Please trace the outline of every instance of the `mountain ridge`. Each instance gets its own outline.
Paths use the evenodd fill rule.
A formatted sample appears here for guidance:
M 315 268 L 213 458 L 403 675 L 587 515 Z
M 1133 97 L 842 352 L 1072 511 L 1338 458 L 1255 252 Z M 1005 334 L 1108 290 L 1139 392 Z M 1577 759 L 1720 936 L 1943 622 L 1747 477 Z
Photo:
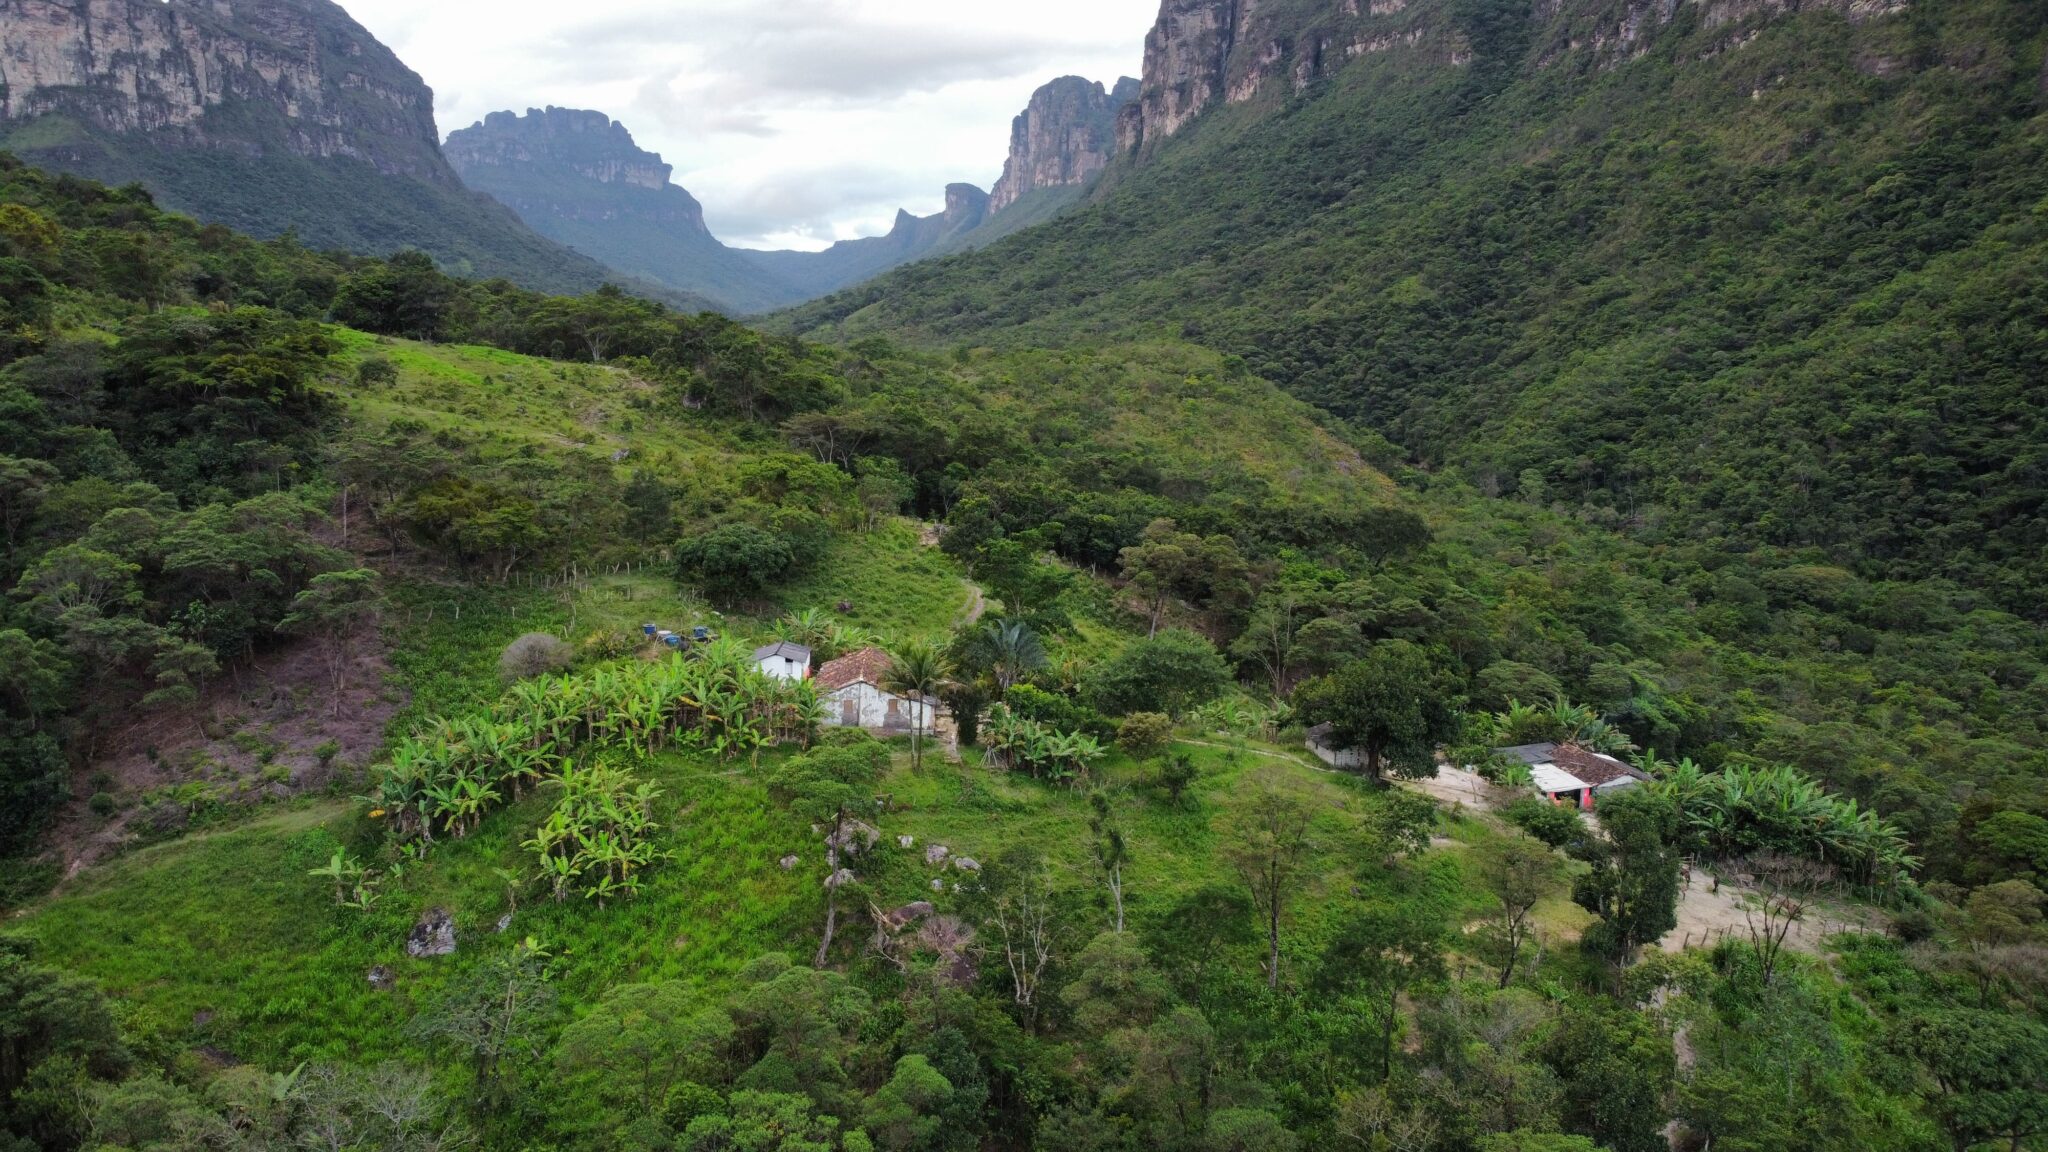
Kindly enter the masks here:
M 375 254 L 416 247 L 463 275 L 505 276 L 548 291 L 589 291 L 614 276 L 599 262 L 546 241 L 504 207 L 467 189 L 440 151 L 430 87 L 344 10 L 328 0 L 0 0 L 0 146 L 37 163 L 112 183 L 143 182 L 169 207 L 263 237 L 294 233 L 309 244 Z

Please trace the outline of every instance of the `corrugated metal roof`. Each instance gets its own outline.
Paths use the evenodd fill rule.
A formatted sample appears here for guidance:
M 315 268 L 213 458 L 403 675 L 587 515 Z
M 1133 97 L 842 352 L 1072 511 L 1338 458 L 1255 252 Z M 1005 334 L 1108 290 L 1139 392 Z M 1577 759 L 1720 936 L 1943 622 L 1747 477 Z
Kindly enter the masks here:
M 1582 791 L 1590 785 L 1562 769 L 1550 764 L 1540 764 L 1532 767 L 1531 776 L 1536 786 L 1542 793 L 1553 794 Z
M 813 656 L 811 650 L 804 646 L 785 641 L 757 649 L 754 654 L 754 659 L 757 663 L 779 657 L 786 658 L 799 663 L 808 664 Z

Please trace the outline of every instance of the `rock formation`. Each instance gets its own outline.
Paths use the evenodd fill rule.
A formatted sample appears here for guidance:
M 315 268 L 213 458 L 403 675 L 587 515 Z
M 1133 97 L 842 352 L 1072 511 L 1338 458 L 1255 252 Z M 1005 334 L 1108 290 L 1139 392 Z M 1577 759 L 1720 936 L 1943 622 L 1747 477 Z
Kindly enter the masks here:
M 603 265 L 544 240 L 503 207 L 467 189 L 440 149 L 430 88 L 331 0 L 0 0 L 0 145 L 36 164 L 113 183 L 142 182 L 168 207 L 264 237 L 294 231 L 306 244 L 378 254 L 419 246 L 460 274 L 507 277 L 546 291 L 588 291 L 614 276 Z
M 530 219 L 533 212 L 577 217 L 604 216 L 618 209 L 596 204 L 576 188 L 563 178 L 654 195 L 631 200 L 632 208 L 664 224 L 679 225 L 707 235 L 700 204 L 686 190 L 670 183 L 673 169 L 659 154 L 640 150 L 627 128 L 600 112 L 550 107 L 520 116 L 508 111 L 492 113 L 486 120 L 449 135 L 444 151 L 449 161 L 469 186 L 488 192 Z
M 459 182 L 438 151 L 431 92 L 419 77 L 335 4 L 316 0 L 0 0 L 0 111 L 8 122 L 60 114 L 113 133 L 160 133 L 188 145 L 315 158 L 347 157 L 367 162 L 381 172 L 455 186 Z
M 1122 108 L 1117 125 L 1118 148 L 1124 154 L 1147 150 L 1219 103 L 1246 103 L 1268 93 L 1300 95 L 1354 58 L 1388 52 L 1413 52 L 1448 67 L 1465 67 L 1475 53 L 1453 5 L 1429 0 L 1323 0 L 1319 3 L 1274 4 L 1269 0 L 1162 0 L 1160 14 L 1145 43 L 1143 78 L 1136 98 Z M 1695 8 L 1702 27 L 1732 29 L 1796 12 L 1830 10 L 1856 22 L 1905 11 L 1911 0 L 1538 0 L 1528 16 L 1538 37 L 1539 63 L 1549 63 L 1568 53 L 1590 52 L 1601 67 L 1635 55 L 1684 8 Z
M 970 184 L 948 187 L 944 211 L 924 218 L 901 211 L 888 235 L 841 242 L 822 252 L 757 252 L 726 247 L 709 230 L 699 201 L 672 181 L 673 169 L 660 155 L 639 148 L 629 130 L 603 113 L 550 107 L 525 113 L 499 112 L 448 137 L 446 155 L 466 182 L 507 205 L 538 232 L 620 268 L 679 290 L 703 295 L 738 313 L 764 312 L 829 293 L 925 255 L 979 226 L 988 215 L 988 195 Z
M 1140 82 L 1132 78 L 1121 79 L 1113 90 L 1075 75 L 1054 80 L 1036 91 L 1025 111 L 1014 120 L 1009 156 L 1003 174 L 990 194 L 989 213 L 998 215 L 1034 190 L 1085 186 L 1106 168 L 1115 155 L 1117 113 L 1137 95 Z

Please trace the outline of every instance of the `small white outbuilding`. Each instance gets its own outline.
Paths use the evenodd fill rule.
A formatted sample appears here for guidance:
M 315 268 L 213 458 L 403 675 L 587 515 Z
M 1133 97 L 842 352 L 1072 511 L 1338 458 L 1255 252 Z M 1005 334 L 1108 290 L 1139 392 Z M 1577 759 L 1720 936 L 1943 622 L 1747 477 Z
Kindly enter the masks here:
M 803 681 L 810 676 L 812 653 L 808 647 L 784 641 L 758 649 L 754 654 L 754 662 L 763 674 L 771 678 L 786 681 Z

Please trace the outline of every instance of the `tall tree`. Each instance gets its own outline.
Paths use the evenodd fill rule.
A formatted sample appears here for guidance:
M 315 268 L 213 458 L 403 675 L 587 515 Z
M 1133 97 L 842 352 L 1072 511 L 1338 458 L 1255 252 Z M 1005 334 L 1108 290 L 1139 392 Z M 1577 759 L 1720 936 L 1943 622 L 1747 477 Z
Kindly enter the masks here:
M 1631 964 L 1642 947 L 1655 943 L 1676 927 L 1681 861 L 1675 844 L 1675 817 L 1669 805 L 1646 793 L 1640 795 L 1624 792 L 1604 800 L 1598 809 L 1605 835 L 1580 841 L 1575 850 L 1591 869 L 1574 883 L 1573 901 L 1600 918 L 1582 936 L 1582 949 L 1619 970 Z
M 1112 899 L 1114 933 L 1121 934 L 1125 929 L 1125 911 L 1123 871 L 1130 858 L 1128 845 L 1121 829 L 1115 821 L 1110 798 L 1105 792 L 1098 790 L 1090 795 L 1091 814 L 1090 821 L 1092 855 L 1104 875 Z
M 278 631 L 319 638 L 326 644 L 334 716 L 343 715 L 348 673 L 360 656 L 365 632 L 375 629 L 386 606 L 377 572 L 365 568 L 319 575 L 293 601 L 290 612 L 278 623 Z
M 856 813 L 872 811 L 873 788 L 888 766 L 888 748 L 864 732 L 836 732 L 832 740 L 786 763 L 771 781 L 771 790 L 801 816 L 824 829 L 826 918 L 814 964 L 820 969 L 826 965 L 837 928 L 838 902 L 841 890 L 859 881 L 847 864 L 880 836 L 877 830 L 858 819 Z
M 883 684 L 884 689 L 909 699 L 913 703 L 912 732 L 913 770 L 921 772 L 923 748 L 927 716 L 934 715 L 940 693 L 955 671 L 944 649 L 924 641 L 912 641 L 900 646 L 892 656 Z
M 1398 640 L 1376 645 L 1365 658 L 1329 676 L 1303 684 L 1296 692 L 1297 705 L 1310 723 L 1330 723 L 1335 747 L 1359 750 L 1367 776 L 1378 782 L 1389 772 L 1408 778 L 1432 778 L 1437 772 L 1436 750 L 1459 734 L 1458 700 L 1442 671 L 1421 647 Z
M 1302 797 L 1263 786 L 1227 816 L 1223 834 L 1222 853 L 1239 874 L 1262 921 L 1267 941 L 1266 971 L 1270 988 L 1279 988 L 1282 929 L 1291 902 L 1304 886 L 1318 847 L 1313 835 L 1314 811 Z
M 1500 904 L 1493 923 L 1502 958 L 1499 988 L 1507 989 L 1534 928 L 1532 914 L 1538 904 L 1563 890 L 1563 861 L 1549 846 L 1529 836 L 1515 833 L 1487 841 L 1472 854 L 1481 884 Z

